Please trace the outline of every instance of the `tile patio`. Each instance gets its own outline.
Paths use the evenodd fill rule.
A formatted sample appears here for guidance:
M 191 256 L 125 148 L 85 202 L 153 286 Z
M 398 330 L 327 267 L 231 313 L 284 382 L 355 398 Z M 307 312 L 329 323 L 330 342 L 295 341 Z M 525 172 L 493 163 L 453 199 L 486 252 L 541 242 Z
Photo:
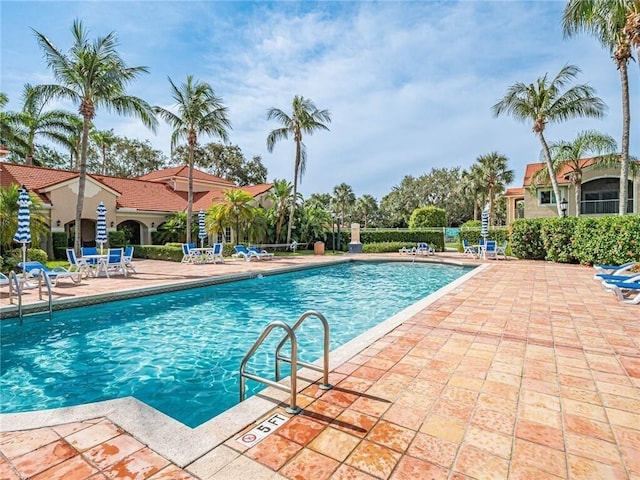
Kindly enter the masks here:
M 102 479 L 106 478 L 165 479 L 423 479 L 619 479 L 640 480 L 640 307 L 621 304 L 592 279 L 592 269 L 539 262 L 498 261 L 441 298 L 331 372 L 332 390 L 322 391 L 312 384 L 297 395 L 303 411 L 256 445 L 246 450 L 236 439 L 254 423 L 182 469 L 156 453 L 105 417 L 26 431 L 11 431 L 10 425 L 0 425 L 0 479 Z M 173 268 L 168 274 L 153 261 L 135 265 L 152 282 L 192 275 L 199 266 Z M 266 262 L 256 265 L 229 264 L 225 269 L 270 268 Z M 109 288 L 123 288 L 114 282 L 138 282 L 132 279 L 113 280 Z M 83 286 L 68 287 L 75 296 Z M 272 410 L 285 416 L 283 405 Z M 94 289 L 104 284 L 90 282 Z

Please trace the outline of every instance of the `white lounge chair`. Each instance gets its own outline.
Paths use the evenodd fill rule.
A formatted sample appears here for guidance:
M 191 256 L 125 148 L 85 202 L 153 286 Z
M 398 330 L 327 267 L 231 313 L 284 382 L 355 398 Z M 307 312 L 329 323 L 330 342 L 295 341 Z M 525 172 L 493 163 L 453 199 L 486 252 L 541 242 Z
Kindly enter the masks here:
M 423 242 L 418 242 L 417 245 L 416 250 L 416 254 L 423 255 L 434 255 L 435 251 L 432 246 L 427 243 Z
M 598 271 L 594 274 L 594 278 L 598 279 L 597 278 L 607 274 L 620 275 L 627 274 L 624 272 L 629 272 L 636 266 L 640 265 L 640 262 L 631 261 L 620 265 L 595 265 L 594 268 Z
M 25 277 L 30 278 L 34 278 L 40 275 L 40 271 L 44 271 L 53 282 L 53 286 L 57 286 L 58 281 L 61 279 L 67 278 L 71 279 L 73 283 L 80 283 L 81 279 L 81 272 L 73 272 L 59 266 L 51 269 L 39 262 L 35 261 L 29 261 L 27 262 L 21 262 L 17 265 L 25 271 Z
M 468 244 L 466 239 L 463 239 L 463 256 L 470 254 L 474 257 L 477 258 L 479 255 L 479 251 L 478 246 Z
M 269 260 L 273 258 L 275 254 L 266 251 L 255 246 L 250 246 L 246 249 L 250 252 L 252 252 L 258 255 L 260 259 L 264 259 Z
M 603 286 L 607 289 L 614 292 L 620 301 L 629 304 L 640 304 L 640 275 L 631 280 L 622 282 L 616 281 L 607 281 L 603 282 Z
M 261 260 L 261 257 L 255 252 L 249 250 L 243 245 L 235 245 L 234 248 L 235 252 L 232 256 L 232 258 L 241 258 L 245 260 L 245 261 L 249 261 L 253 259 Z

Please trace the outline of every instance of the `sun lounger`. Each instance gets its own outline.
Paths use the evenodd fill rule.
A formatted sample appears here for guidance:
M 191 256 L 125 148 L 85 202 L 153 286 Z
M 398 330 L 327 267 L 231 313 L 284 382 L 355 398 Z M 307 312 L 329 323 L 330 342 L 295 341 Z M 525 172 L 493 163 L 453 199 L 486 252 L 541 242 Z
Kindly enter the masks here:
M 261 257 L 255 252 L 249 250 L 243 245 L 235 245 L 234 248 L 235 252 L 232 256 L 232 258 L 237 258 L 237 259 L 241 258 L 245 260 L 245 261 L 249 261 L 253 259 L 261 260 Z
M 59 266 L 51 269 L 39 262 L 35 261 L 29 261 L 27 262 L 21 262 L 17 265 L 25 272 L 26 277 L 34 278 L 39 275 L 41 271 L 45 272 L 53 282 L 53 286 L 57 286 L 57 283 L 60 279 L 67 278 L 71 279 L 75 283 L 79 283 L 81 280 L 81 272 L 73 272 Z
M 640 304 L 640 276 L 638 276 L 635 281 L 615 282 L 617 281 L 604 282 L 602 286 L 614 292 L 620 301 L 629 304 Z
M 640 264 L 640 262 L 633 261 L 618 265 L 607 265 L 603 264 L 599 265 L 594 265 L 594 267 L 597 271 L 595 276 L 602 274 L 614 274 L 619 275 L 623 273 L 632 269 Z
M 271 253 L 267 252 L 267 251 L 254 246 L 250 246 L 246 249 L 250 252 L 252 252 L 258 255 L 260 259 L 264 259 L 268 260 L 273 258 L 275 254 Z

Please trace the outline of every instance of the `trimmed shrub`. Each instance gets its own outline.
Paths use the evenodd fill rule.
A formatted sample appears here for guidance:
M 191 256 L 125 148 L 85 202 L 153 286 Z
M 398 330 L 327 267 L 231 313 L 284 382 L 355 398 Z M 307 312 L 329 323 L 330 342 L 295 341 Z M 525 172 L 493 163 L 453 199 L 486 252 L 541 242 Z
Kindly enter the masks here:
M 126 239 L 125 232 L 121 230 L 113 231 L 108 232 L 108 243 L 109 247 L 114 248 L 120 248 L 126 246 Z
M 163 245 L 136 245 L 134 249 L 135 258 L 148 259 L 173 261 L 180 262 L 183 257 L 182 247 Z
M 363 253 L 380 253 L 397 252 L 403 248 L 411 248 L 416 246 L 416 243 L 398 242 L 378 242 L 374 243 L 363 244 Z
M 581 218 L 576 226 L 574 234 L 574 247 L 575 255 L 580 262 L 589 265 L 601 263 L 608 264 L 620 264 L 631 261 L 640 261 L 640 215 L 630 215 L 626 216 L 611 216 L 596 218 Z
M 52 232 L 52 247 L 55 259 L 59 259 L 66 260 L 66 250 L 68 243 L 68 237 L 66 232 Z
M 443 229 L 432 229 L 398 230 L 390 229 L 388 230 L 379 230 L 365 231 L 361 232 L 361 240 L 364 249 L 364 245 L 371 243 L 396 242 L 402 242 L 403 245 L 414 246 L 418 242 L 424 242 L 432 245 L 436 251 L 444 251 L 444 233 Z M 348 246 L 348 242 L 345 246 L 345 251 Z M 331 235 L 329 234 L 329 240 Z
M 546 254 L 540 231 L 541 226 L 545 219 L 517 219 L 511 225 L 511 229 L 510 242 L 512 254 L 521 259 L 531 259 L 540 260 L 545 259 Z
M 546 252 L 545 258 L 554 262 L 565 263 L 577 263 L 578 261 L 574 252 L 573 241 L 574 231 L 579 220 L 573 216 L 568 218 L 550 218 L 543 221 L 540 226 L 540 232 L 542 243 Z
M 417 207 L 412 213 L 409 220 L 409 228 L 413 229 L 417 228 L 446 227 L 446 210 L 432 206 Z

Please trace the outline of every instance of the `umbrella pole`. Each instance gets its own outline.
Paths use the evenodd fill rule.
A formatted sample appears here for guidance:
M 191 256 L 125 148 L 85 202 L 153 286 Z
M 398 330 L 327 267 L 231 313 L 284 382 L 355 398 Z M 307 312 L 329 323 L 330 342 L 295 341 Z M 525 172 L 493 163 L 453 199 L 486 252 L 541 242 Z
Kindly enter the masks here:
M 25 265 L 27 256 L 27 252 L 26 243 L 24 243 L 22 244 L 23 256 L 23 272 L 25 272 Z

